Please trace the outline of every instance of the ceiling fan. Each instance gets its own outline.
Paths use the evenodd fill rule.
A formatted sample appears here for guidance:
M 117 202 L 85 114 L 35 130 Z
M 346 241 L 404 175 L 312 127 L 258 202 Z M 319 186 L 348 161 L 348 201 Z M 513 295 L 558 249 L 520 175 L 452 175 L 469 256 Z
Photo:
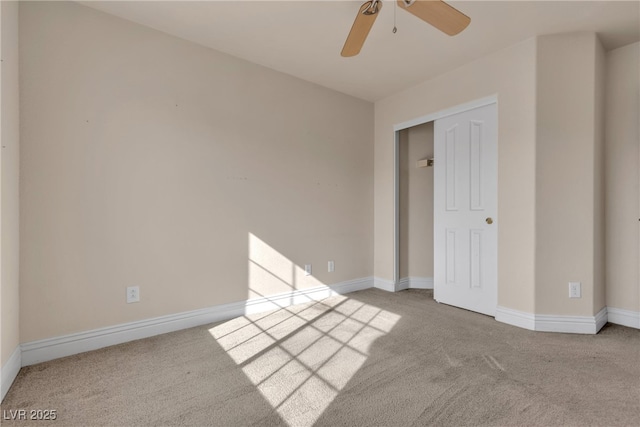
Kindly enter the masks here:
M 441 0 L 396 0 L 399 7 L 409 12 L 447 34 L 452 36 L 458 34 L 468 26 L 471 20 L 469 17 Z M 342 57 L 349 57 L 357 55 L 360 51 L 382 7 L 382 0 L 368 0 L 361 6 L 352 26 L 341 53 Z

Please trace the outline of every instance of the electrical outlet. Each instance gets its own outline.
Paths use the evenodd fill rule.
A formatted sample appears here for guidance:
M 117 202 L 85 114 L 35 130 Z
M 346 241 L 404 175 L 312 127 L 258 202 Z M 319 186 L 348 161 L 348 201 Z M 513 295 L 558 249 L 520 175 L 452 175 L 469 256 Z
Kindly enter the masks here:
M 569 282 L 569 298 L 581 298 L 581 283 L 579 282 Z
M 334 261 L 328 261 L 328 272 L 334 272 L 335 270 L 335 266 Z
M 311 264 L 307 264 L 304 266 L 305 270 L 305 274 L 306 276 L 310 276 L 312 273 L 312 266 Z
M 135 286 L 131 287 L 127 287 L 127 294 L 126 299 L 127 303 L 132 303 L 139 302 L 140 300 L 140 291 L 139 286 Z

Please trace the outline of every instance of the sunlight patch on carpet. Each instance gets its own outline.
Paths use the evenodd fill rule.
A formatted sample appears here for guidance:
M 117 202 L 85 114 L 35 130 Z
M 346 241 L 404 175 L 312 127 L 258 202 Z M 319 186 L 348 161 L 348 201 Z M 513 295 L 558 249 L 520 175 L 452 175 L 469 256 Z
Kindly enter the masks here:
M 317 302 L 285 308 L 273 312 L 240 317 L 211 328 L 209 332 L 241 368 L 245 374 L 282 418 L 291 426 L 310 426 L 314 423 L 367 360 L 371 347 L 376 340 L 390 332 L 401 316 L 341 295 L 337 296 Z

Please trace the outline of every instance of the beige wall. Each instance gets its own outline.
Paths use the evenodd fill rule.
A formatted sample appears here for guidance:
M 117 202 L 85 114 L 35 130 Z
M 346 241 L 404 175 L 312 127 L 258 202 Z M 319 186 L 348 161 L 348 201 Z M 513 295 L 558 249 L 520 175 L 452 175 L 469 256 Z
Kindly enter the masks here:
M 0 298 L 1 302 L 0 313 L 1 330 L 0 349 L 1 364 L 3 368 L 20 343 L 19 338 L 19 118 L 18 55 L 18 3 L 3 1 L 0 3 L 1 25 L 1 49 L 2 65 L 0 73 L 1 87 L 0 127 L 1 131 L 1 208 L 1 261 L 0 265 L 1 277 Z
M 375 276 L 391 278 L 393 269 L 393 125 L 497 93 L 499 113 L 498 137 L 499 249 L 498 305 L 513 309 L 543 314 L 592 316 L 605 306 L 604 253 L 603 134 L 604 50 L 593 32 L 539 37 L 501 51 L 429 81 L 407 91 L 376 103 L 376 211 Z M 582 299 L 568 299 L 568 281 L 582 282 Z M 407 271 L 401 261 L 401 277 Z
M 374 269 L 376 276 L 389 280 L 393 278 L 394 197 L 393 192 L 394 160 L 394 125 L 464 103 L 497 94 L 499 119 L 498 130 L 499 184 L 499 279 L 498 299 L 499 305 L 527 312 L 534 312 L 534 246 L 535 178 L 535 75 L 536 41 L 532 39 L 492 54 L 400 93 L 377 102 L 375 106 L 375 224 Z
M 400 278 L 410 277 L 433 278 L 434 245 L 433 236 L 433 167 L 427 167 L 417 168 L 417 161 L 422 159 L 433 158 L 434 141 L 433 136 L 433 122 L 423 124 L 400 131 L 399 161 L 400 171 L 400 195 L 399 199 L 400 247 L 399 261 L 400 265 Z
M 604 304 L 602 253 L 600 166 L 602 123 L 598 121 L 604 53 L 594 34 L 552 36 L 532 39 L 500 51 L 376 103 L 374 145 L 373 105 L 74 4 L 26 2 L 20 6 L 22 100 L 21 219 L 21 337 L 22 342 L 245 299 L 249 297 L 368 276 L 393 278 L 393 125 L 490 95 L 499 97 L 499 305 L 525 312 L 592 315 Z M 640 310 L 638 236 L 622 225 L 638 219 L 638 43 L 607 54 L 606 180 L 607 234 L 607 304 L 617 308 Z M 2 152 L 2 363 L 17 346 L 18 271 L 5 271 L 5 264 L 17 267 L 18 259 L 5 257 L 5 223 L 12 231 L 17 255 L 17 204 L 4 199 L 17 197 L 17 184 L 4 176 L 17 174 L 17 157 Z M 432 276 L 432 244 L 426 239 L 407 239 L 406 257 L 401 255 L 401 276 Z M 583 300 L 567 300 L 568 280 L 583 281 Z M 124 288 L 140 285 L 142 302 L 125 305 Z M 6 97 L 3 71 L 2 139 L 5 146 L 5 102 L 18 102 Z M 432 232 L 431 224 L 406 222 L 420 234 Z M 305 277 L 298 266 L 313 262 L 314 278 Z M 570 126 L 551 114 L 569 110 Z M 562 267 L 549 257 L 552 253 L 570 260 Z M 336 272 L 326 273 L 326 261 L 335 260 Z M 432 169 L 416 169 L 410 160 L 411 172 L 432 174 Z M 406 155 L 422 157 L 420 145 Z M 564 174 L 567 161 L 576 174 Z M 554 67 L 554 60 L 568 64 L 568 68 Z M 7 30 L 3 13 L 3 50 Z M 407 194 L 421 188 L 409 185 Z M 17 147 L 17 128 L 12 134 Z
M 594 289 L 593 314 L 597 314 L 602 308 L 606 307 L 606 231 L 605 217 L 606 213 L 605 198 L 605 125 L 606 53 L 604 48 L 597 36 L 594 44 L 595 52 L 595 76 L 594 136 L 595 140 L 594 167 L 594 202 L 593 206 L 594 214 L 594 251 L 593 255 L 594 271 Z
M 72 3 L 21 3 L 20 9 L 22 163 L 21 176 L 22 261 L 21 266 L 21 338 L 23 342 L 235 301 L 258 295 L 370 276 L 373 272 L 373 104 L 365 102 Z M 141 303 L 125 304 L 125 286 L 141 286 Z M 313 263 L 314 277 L 305 277 L 298 266 Z M 327 273 L 327 260 L 335 260 L 335 273 Z
M 606 58 L 606 147 L 605 151 L 606 195 L 606 297 L 608 307 L 636 311 L 640 311 L 640 284 L 639 267 L 640 263 L 638 226 L 640 199 L 639 173 L 640 115 L 640 43 L 635 43 L 608 52 Z
M 604 50 L 594 33 L 578 33 L 538 37 L 537 53 L 537 90 L 536 113 L 537 117 L 536 170 L 536 314 L 594 315 L 604 307 L 604 295 L 603 257 L 596 257 L 602 242 L 601 211 L 603 207 L 601 193 L 602 169 L 600 165 L 603 160 L 600 154 L 602 145 L 600 95 L 602 73 L 597 72 Z M 568 285 L 570 281 L 582 282 L 582 298 L 568 299 Z

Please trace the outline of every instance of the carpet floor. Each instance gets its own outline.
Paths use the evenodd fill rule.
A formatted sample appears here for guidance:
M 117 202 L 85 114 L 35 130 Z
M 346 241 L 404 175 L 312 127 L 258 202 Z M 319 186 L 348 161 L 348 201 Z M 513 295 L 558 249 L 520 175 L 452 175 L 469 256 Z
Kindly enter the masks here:
M 497 322 L 492 318 L 434 302 L 432 291 L 412 290 L 392 293 L 371 289 L 319 301 L 153 337 L 23 368 L 1 406 L 4 426 L 48 425 L 65 426 L 385 426 L 472 426 L 481 425 L 516 426 L 589 426 L 640 425 L 640 330 L 608 324 L 596 336 L 532 332 Z M 55 421 L 7 420 L 24 408 L 28 419 L 32 410 L 56 410 Z

